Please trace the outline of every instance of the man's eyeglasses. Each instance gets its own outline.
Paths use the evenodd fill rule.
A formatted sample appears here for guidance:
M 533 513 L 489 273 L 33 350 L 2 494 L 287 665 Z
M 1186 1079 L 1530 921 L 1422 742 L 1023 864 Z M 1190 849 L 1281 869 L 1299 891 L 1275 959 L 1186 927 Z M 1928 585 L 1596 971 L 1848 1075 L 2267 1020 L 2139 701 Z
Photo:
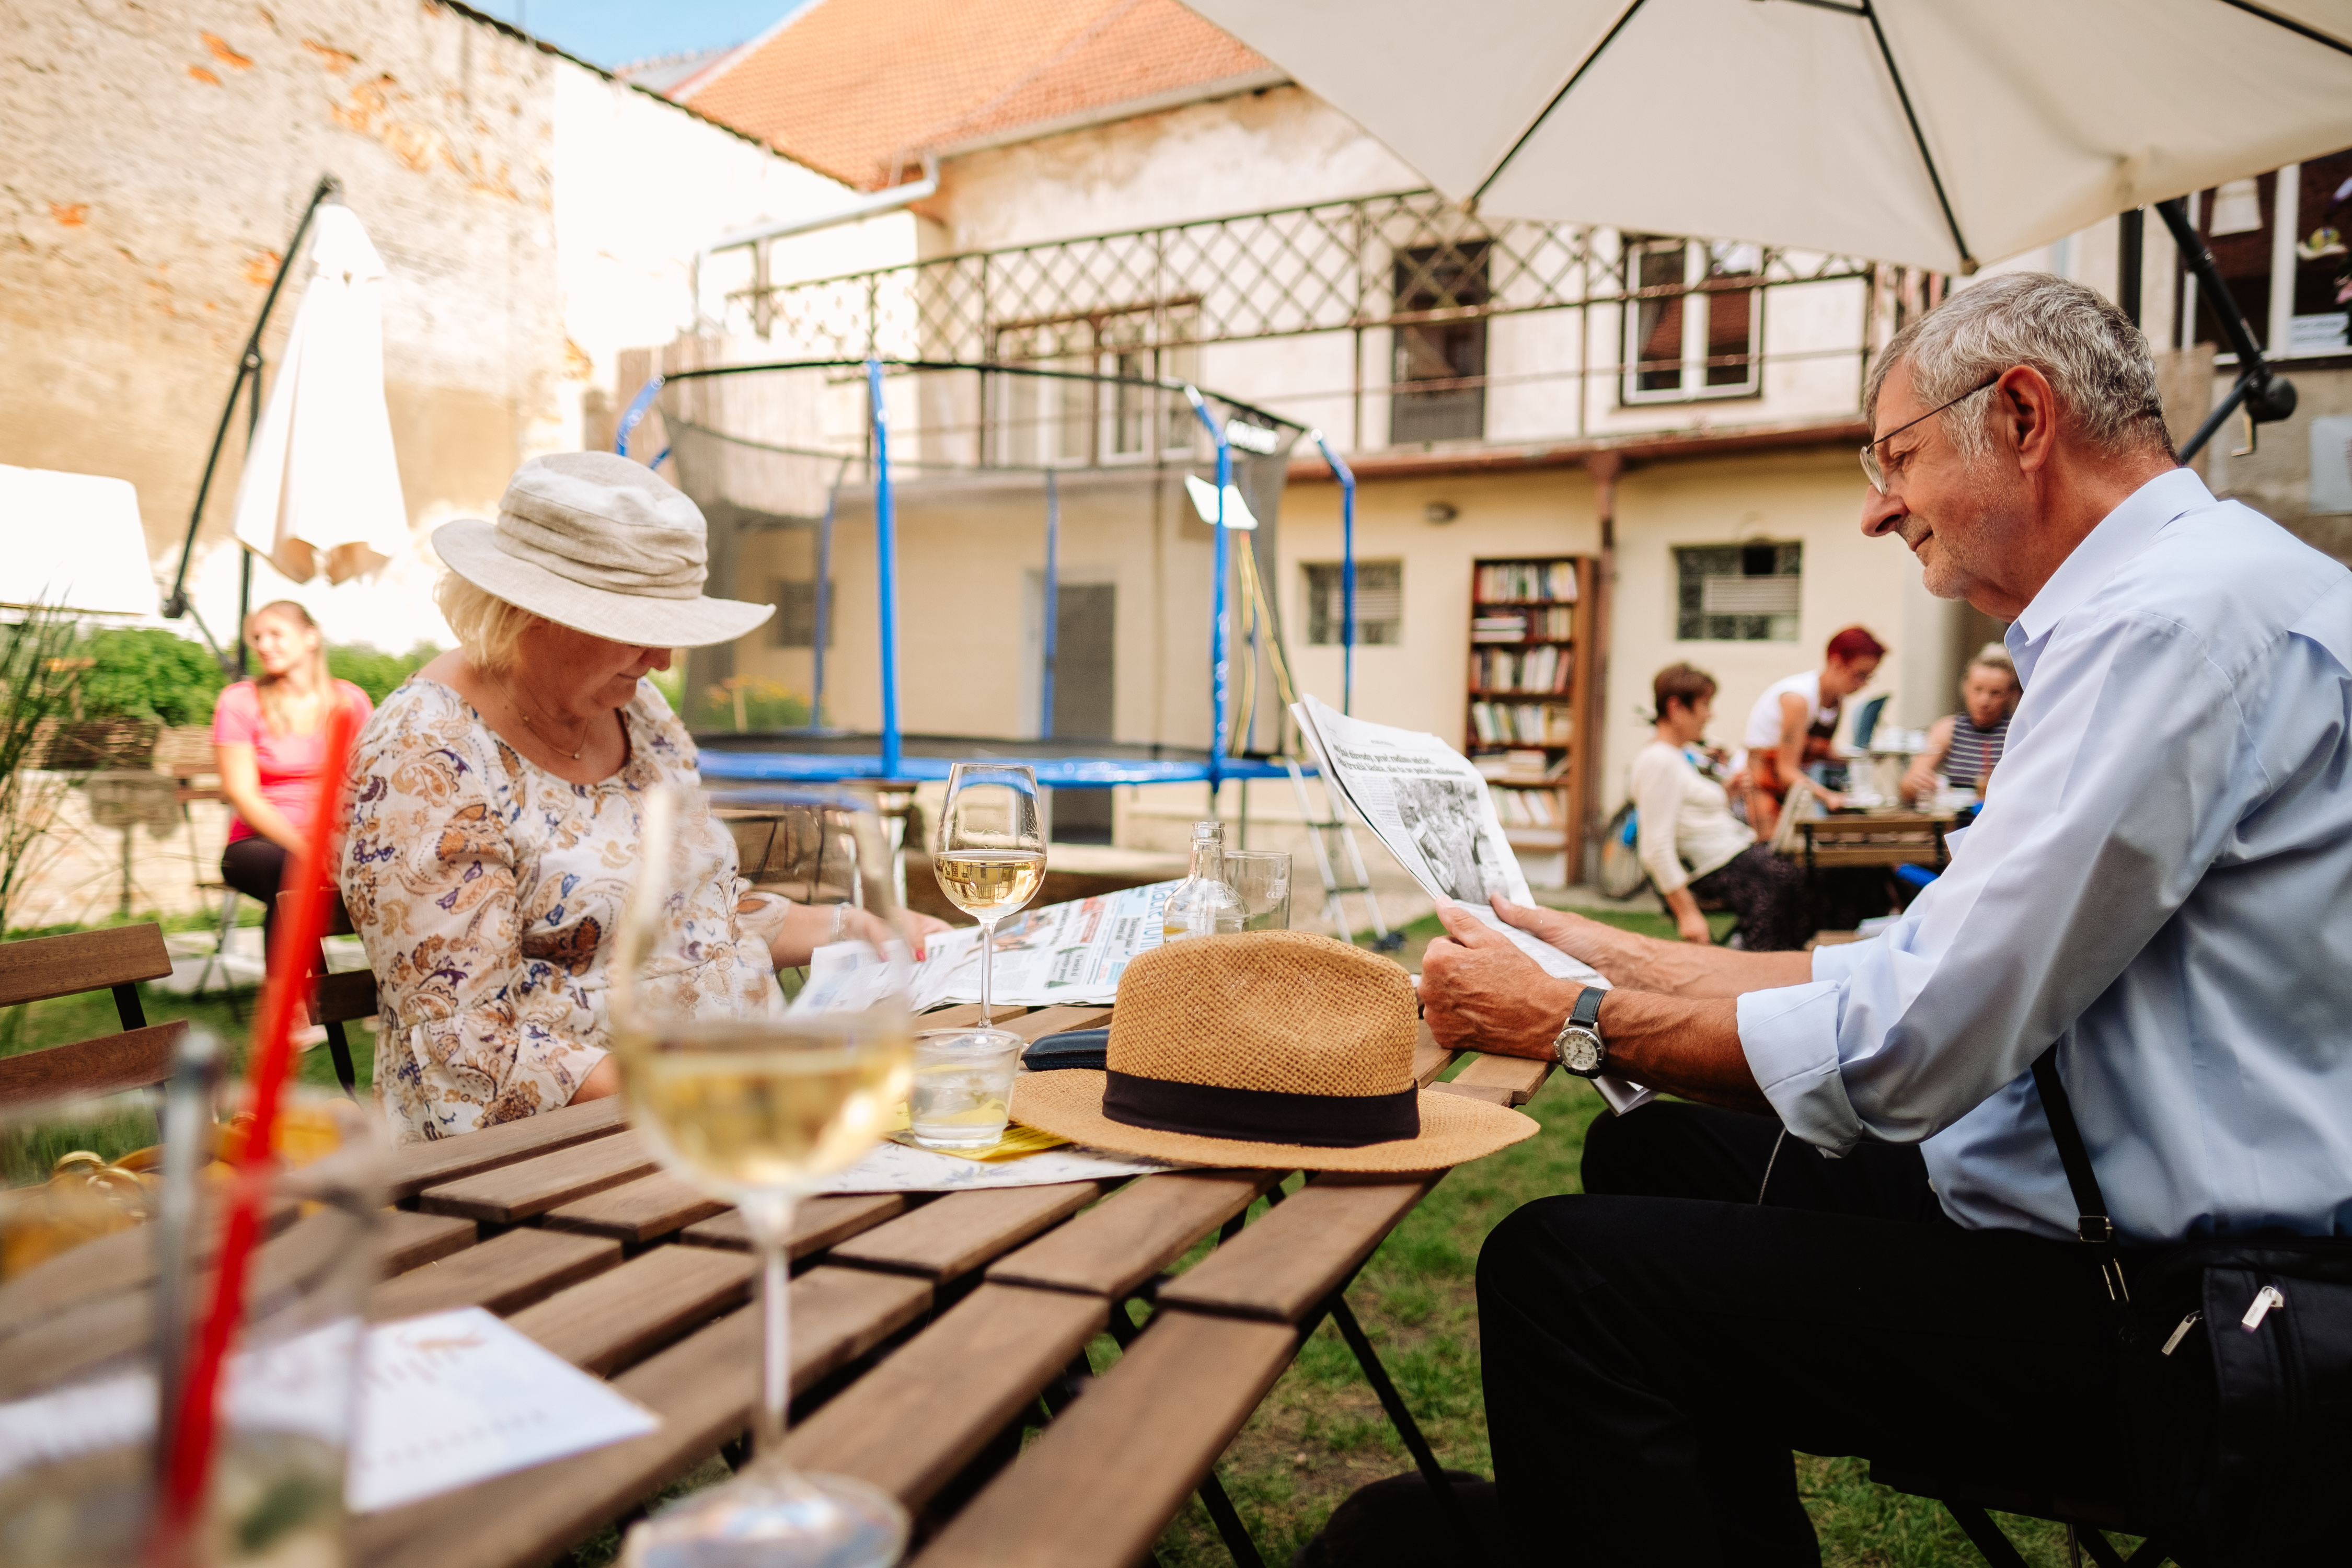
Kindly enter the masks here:
M 2007 373 L 2003 370 L 1951 400 L 1864 446 L 1860 450 L 1861 464 L 1872 486 L 1883 494 L 1889 492 L 1885 474 L 1877 456 L 1877 448 L 1885 442 L 1919 423 L 1923 422 L 1993 386 Z

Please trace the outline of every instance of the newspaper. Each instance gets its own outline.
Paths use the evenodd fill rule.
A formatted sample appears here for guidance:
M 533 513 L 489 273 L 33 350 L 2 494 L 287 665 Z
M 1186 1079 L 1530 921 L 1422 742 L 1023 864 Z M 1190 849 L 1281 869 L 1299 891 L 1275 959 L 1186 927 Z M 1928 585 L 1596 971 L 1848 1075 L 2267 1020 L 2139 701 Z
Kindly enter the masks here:
M 1505 936 L 1550 974 L 1605 989 L 1611 984 L 1599 972 L 1501 920 L 1490 906 L 1495 896 L 1521 906 L 1533 905 L 1532 895 L 1498 818 L 1486 782 L 1466 757 L 1435 735 L 1375 724 L 1341 714 L 1310 695 L 1290 708 L 1325 779 L 1423 889 L 1441 901 L 1448 900 Z M 1646 1102 L 1654 1093 L 1646 1087 L 1605 1074 L 1593 1079 L 1603 1099 L 1621 1114 Z
M 1008 1006 L 1040 1007 L 1056 1005 L 1108 1005 L 1115 1002 L 1119 978 L 1134 957 L 1160 944 L 1165 903 L 1178 883 L 1170 880 L 1034 910 L 999 923 L 996 932 L 991 1001 Z M 980 998 L 980 932 L 975 926 L 929 937 L 925 958 L 916 968 L 912 1001 L 918 1011 L 948 1003 L 976 1003 Z
M 1119 978 L 1135 956 L 1161 943 L 1165 900 L 1178 883 L 1171 880 L 1031 910 L 1000 923 L 995 933 L 992 1001 L 1008 1007 L 1043 1007 L 1055 1005 L 1108 1005 L 1115 1002 Z M 820 947 L 812 956 L 807 977 L 788 1010 L 792 1016 L 856 1010 L 871 1005 L 891 988 L 893 964 L 862 942 Z M 946 1004 L 976 1003 L 980 998 L 980 930 L 975 925 L 934 934 L 926 940 L 926 957 L 912 965 L 908 984 L 908 1005 L 917 1015 Z

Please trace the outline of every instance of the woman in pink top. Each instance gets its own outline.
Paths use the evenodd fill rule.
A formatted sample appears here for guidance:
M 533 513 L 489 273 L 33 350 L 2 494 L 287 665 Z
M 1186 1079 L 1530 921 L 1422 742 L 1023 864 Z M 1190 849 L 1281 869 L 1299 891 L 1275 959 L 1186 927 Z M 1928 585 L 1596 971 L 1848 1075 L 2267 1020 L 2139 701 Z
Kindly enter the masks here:
M 373 708 L 360 687 L 330 677 L 321 632 L 306 609 L 291 601 L 278 601 L 253 612 L 244 633 L 260 668 L 256 679 L 229 685 L 217 699 L 214 731 L 217 771 L 236 816 L 220 868 L 226 885 L 262 902 L 267 944 L 285 866 L 307 830 L 324 760 L 322 735 L 331 703 L 353 704 L 363 724 Z

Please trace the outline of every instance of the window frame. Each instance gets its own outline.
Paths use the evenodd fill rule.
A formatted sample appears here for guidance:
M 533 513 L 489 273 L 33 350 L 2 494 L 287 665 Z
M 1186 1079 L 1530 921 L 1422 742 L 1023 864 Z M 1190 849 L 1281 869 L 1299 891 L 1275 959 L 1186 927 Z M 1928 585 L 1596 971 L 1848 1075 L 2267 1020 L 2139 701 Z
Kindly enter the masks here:
M 2352 177 L 2352 147 L 2252 175 L 2270 252 L 2260 314 L 2247 317 L 2266 362 L 2309 363 L 2352 355 L 2352 300 L 2332 310 L 2297 312 L 2295 307 L 2302 266 L 2326 258 L 2300 257 L 2297 247 L 2320 215 L 2304 210 L 2305 173 L 2312 164 L 2336 161 L 2347 177 Z M 2202 341 L 2214 342 L 2216 367 L 2236 367 L 2239 357 L 2217 331 L 2212 338 L 2200 337 L 2199 321 L 2205 309 L 2200 282 L 2183 260 L 2176 260 L 2177 285 L 2172 339 L 2175 347 L 2189 350 Z M 2295 320 L 2341 314 L 2347 321 L 2345 343 L 2297 351 L 2294 346 Z M 2217 238 L 2208 232 L 2221 184 L 2190 193 L 2186 199 L 2190 227 L 2211 247 Z M 2352 269 L 2352 255 L 2337 264 Z
M 1401 556 L 1356 560 L 1358 609 L 1355 647 L 1400 647 L 1404 645 L 1405 608 L 1403 586 L 1404 559 Z M 1341 648 L 1345 613 L 1339 599 L 1342 589 L 1339 574 L 1346 564 L 1340 561 L 1304 561 L 1299 563 L 1301 591 L 1305 601 L 1301 618 L 1306 647 Z M 1363 612 L 1367 591 L 1366 573 L 1381 568 L 1394 568 L 1395 581 L 1392 588 L 1369 590 L 1395 594 L 1395 616 L 1382 618 L 1394 629 L 1391 638 L 1375 641 L 1365 635 L 1369 622 Z M 1326 583 L 1318 584 L 1320 572 L 1332 574 Z M 1318 638 L 1318 627 L 1327 635 Z
M 1627 296 L 1620 309 L 1621 359 L 1619 383 L 1621 407 L 1761 397 L 1765 289 L 1760 247 L 1739 242 L 1666 236 L 1625 236 L 1620 249 L 1620 279 Z M 1643 369 L 1643 310 L 1652 304 L 1679 306 L 1681 347 L 1674 387 L 1643 387 L 1643 377 L 1662 374 L 1655 368 Z M 1746 294 L 1748 314 L 1745 375 L 1739 382 L 1710 384 L 1710 375 L 1725 367 L 1710 365 L 1710 335 L 1723 300 Z M 1684 260 L 1681 293 L 1635 298 L 1643 258 L 1664 253 L 1669 247 L 1680 247 Z M 1713 269 L 1718 258 L 1739 257 L 1743 252 L 1755 258 L 1750 271 L 1716 273 Z M 1750 279 L 1746 284 L 1713 287 L 1718 279 Z
M 1802 642 L 1803 542 L 1800 540 L 1748 540 L 1669 546 L 1674 569 L 1673 639 L 1675 643 L 1766 644 L 1797 644 Z M 1797 584 L 1798 610 L 1787 615 L 1711 614 L 1704 609 L 1704 585 L 1710 577 L 1728 576 L 1785 578 Z M 1694 577 L 1685 572 L 1686 558 L 1702 555 L 1731 556 L 1742 569 L 1738 573 L 1704 572 Z M 1710 621 L 1753 621 L 1765 623 L 1757 635 L 1710 635 Z M 1759 551 L 1772 551 L 1775 569 L 1769 572 L 1747 571 Z M 1698 606 L 1685 604 L 1686 591 L 1696 582 L 1702 598 Z M 1785 623 L 1785 635 L 1774 635 L 1773 623 Z M 1695 616 L 1697 631 L 1686 634 L 1685 626 Z
M 985 461 L 1002 468 L 1081 468 L 1130 464 L 1141 466 L 1197 456 L 1199 431 L 1189 405 L 1179 393 L 1150 391 L 1123 382 L 1078 381 L 1013 375 L 989 378 L 982 411 Z M 1082 374 L 1196 382 L 1199 300 L 1190 298 L 1075 316 L 990 323 L 991 363 Z M 1020 422 L 1032 420 L 1036 427 L 1031 442 L 1019 439 Z M 1147 436 L 1156 423 L 1162 445 L 1154 448 Z M 1126 446 L 1130 431 L 1144 437 Z

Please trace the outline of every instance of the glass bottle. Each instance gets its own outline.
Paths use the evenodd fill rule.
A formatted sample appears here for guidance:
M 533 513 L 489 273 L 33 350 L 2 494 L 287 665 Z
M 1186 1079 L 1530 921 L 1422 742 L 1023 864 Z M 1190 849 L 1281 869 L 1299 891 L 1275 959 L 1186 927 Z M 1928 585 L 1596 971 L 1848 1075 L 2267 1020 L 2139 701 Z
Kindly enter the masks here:
M 1243 929 L 1245 912 L 1243 903 L 1226 881 L 1223 869 L 1223 825 L 1218 820 L 1203 820 L 1192 825 L 1191 874 L 1170 893 L 1163 916 L 1163 942 L 1170 942 L 1194 936 L 1239 933 Z

